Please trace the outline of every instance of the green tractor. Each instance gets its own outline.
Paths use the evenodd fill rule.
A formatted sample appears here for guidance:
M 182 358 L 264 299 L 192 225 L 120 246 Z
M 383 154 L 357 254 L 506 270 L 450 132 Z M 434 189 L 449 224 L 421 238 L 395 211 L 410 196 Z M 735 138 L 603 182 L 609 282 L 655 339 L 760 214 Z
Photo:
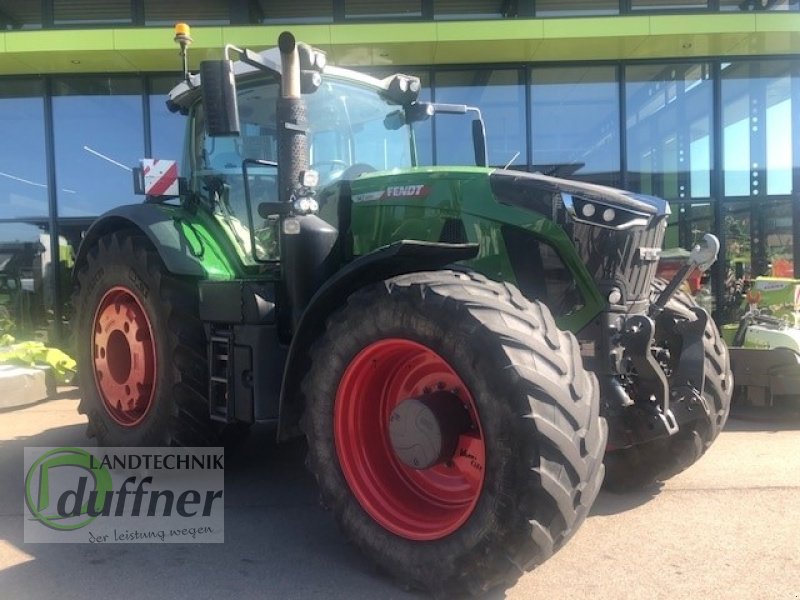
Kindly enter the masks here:
M 558 550 L 584 521 L 603 483 L 619 490 L 665 480 L 700 458 L 727 419 L 732 384 L 727 351 L 707 313 L 676 289 L 696 265 L 708 266 L 717 255 L 712 235 L 670 282 L 654 279 L 669 209 L 661 199 L 539 175 L 487 167 L 485 134 L 480 112 L 473 107 L 419 102 L 419 80 L 399 74 L 382 80 L 326 65 L 324 53 L 297 42 L 289 32 L 280 35 L 278 48 L 260 53 L 228 46 L 241 60 L 206 61 L 171 92 L 167 105 L 188 116 L 182 177 L 152 160 L 136 175 L 146 202 L 117 208 L 99 218 L 83 239 L 75 269 L 77 350 L 82 378 L 82 410 L 99 445 L 207 445 L 257 422 L 274 424 L 279 441 L 305 435 L 308 445 L 308 464 L 345 534 L 385 571 L 407 585 L 446 595 L 467 595 L 509 585 Z M 477 167 L 419 167 L 414 140 L 415 125 L 440 113 L 470 115 Z

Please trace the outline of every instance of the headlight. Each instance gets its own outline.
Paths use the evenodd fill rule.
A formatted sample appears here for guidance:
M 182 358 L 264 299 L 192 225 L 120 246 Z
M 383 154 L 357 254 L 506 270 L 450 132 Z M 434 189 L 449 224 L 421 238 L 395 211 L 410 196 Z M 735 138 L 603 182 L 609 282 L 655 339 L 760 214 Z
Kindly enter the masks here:
M 569 215 L 574 221 L 611 229 L 622 230 L 637 226 L 646 226 L 649 221 L 649 215 L 645 213 L 610 205 L 593 199 L 562 193 L 563 203 Z

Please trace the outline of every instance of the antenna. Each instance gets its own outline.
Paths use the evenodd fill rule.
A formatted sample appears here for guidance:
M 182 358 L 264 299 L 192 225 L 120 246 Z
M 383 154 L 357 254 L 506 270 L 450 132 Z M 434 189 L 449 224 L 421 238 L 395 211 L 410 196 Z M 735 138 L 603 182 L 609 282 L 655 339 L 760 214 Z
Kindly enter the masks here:
M 187 82 L 189 81 L 188 58 L 187 48 L 192 44 L 193 40 L 190 34 L 190 28 L 188 24 L 184 23 L 177 23 L 174 28 L 175 34 L 174 41 L 180 45 L 180 56 L 182 57 L 184 78 Z

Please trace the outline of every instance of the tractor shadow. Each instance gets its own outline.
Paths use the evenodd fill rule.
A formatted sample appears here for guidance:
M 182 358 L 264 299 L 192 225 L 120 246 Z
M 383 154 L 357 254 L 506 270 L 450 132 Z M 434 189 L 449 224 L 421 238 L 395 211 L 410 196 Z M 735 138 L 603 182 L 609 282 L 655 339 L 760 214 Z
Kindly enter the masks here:
M 304 467 L 305 444 L 297 442 L 276 446 L 272 432 L 256 428 L 236 447 L 226 450 L 225 495 L 225 544 L 117 544 L 104 546 L 88 544 L 24 544 L 23 539 L 23 450 L 25 446 L 89 446 L 84 424 L 48 429 L 32 436 L 0 441 L 0 556 L 0 589 L 4 598 L 83 600 L 87 598 L 124 596 L 131 599 L 162 598 L 194 600 L 210 598 L 358 598 L 407 599 L 419 597 L 402 591 L 389 579 L 380 575 L 337 529 L 332 516 L 320 507 L 315 483 Z
M 771 432 L 800 430 L 800 398 L 796 402 L 770 407 L 756 407 L 735 405 L 731 408 L 731 412 L 724 431 L 745 432 Z
M 589 514 L 589 518 L 596 516 L 610 516 L 629 511 L 648 503 L 660 494 L 664 484 L 658 483 L 643 488 L 638 490 L 627 492 L 610 492 L 603 489 L 598 496 Z

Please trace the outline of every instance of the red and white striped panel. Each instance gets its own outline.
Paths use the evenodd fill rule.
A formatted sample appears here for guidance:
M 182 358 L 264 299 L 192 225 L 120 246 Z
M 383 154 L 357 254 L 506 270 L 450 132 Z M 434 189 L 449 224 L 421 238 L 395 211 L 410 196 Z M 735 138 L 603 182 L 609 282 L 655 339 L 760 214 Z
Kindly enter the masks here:
M 144 190 L 145 194 L 149 196 L 177 196 L 179 192 L 178 171 L 177 162 L 173 160 L 142 159 L 141 164 L 143 176 Z

